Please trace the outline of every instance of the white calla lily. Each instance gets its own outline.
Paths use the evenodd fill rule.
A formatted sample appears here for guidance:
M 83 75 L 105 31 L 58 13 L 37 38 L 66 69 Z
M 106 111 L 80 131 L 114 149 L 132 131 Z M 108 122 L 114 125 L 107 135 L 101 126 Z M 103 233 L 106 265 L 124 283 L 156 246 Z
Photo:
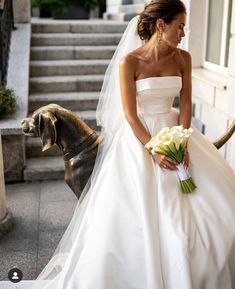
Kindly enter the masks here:
M 162 128 L 156 136 L 152 137 L 150 141 L 144 146 L 153 153 L 158 153 L 166 155 L 174 159 L 179 163 L 180 173 L 177 172 L 178 176 L 180 180 L 180 185 L 183 193 L 190 193 L 194 191 L 196 187 L 192 179 L 187 171 L 183 171 L 185 170 L 182 164 L 184 151 L 186 147 L 189 138 L 193 131 L 193 128 L 186 129 L 182 125 L 174 126 L 170 128 L 168 127 Z M 187 176 L 187 178 L 184 177 Z

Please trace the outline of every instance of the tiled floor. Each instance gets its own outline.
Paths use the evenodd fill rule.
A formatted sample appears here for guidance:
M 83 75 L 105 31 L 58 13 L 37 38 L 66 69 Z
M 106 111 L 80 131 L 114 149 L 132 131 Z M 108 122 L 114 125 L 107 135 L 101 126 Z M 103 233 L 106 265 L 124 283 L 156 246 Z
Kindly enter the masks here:
M 0 239 L 0 281 L 8 280 L 8 273 L 11 268 L 19 268 L 23 273 L 23 280 L 32 280 L 36 278 L 50 259 L 54 252 L 58 243 L 70 221 L 77 203 L 76 197 L 64 181 L 45 181 L 43 182 L 23 183 L 11 184 L 6 186 L 6 191 L 7 207 L 11 209 L 15 222 L 15 226 L 12 232 Z M 20 281 L 17 286 L 13 283 L 0 282 L 0 289 L 7 288 L 23 288 Z

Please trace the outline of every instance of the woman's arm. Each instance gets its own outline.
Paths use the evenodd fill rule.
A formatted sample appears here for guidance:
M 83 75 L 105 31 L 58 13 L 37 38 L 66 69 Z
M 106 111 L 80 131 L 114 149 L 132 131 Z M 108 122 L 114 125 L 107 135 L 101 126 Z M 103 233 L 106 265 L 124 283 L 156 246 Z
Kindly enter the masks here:
M 191 56 L 187 51 L 181 50 L 181 56 L 183 57 L 184 61 L 184 68 L 182 74 L 182 88 L 180 94 L 179 114 L 179 118 L 178 121 L 179 125 L 183 125 L 184 128 L 188 128 L 191 126 L 192 110 L 192 84 L 191 77 L 192 67 Z
M 192 112 L 192 83 L 191 79 L 192 69 L 192 65 L 191 56 L 187 51 L 181 50 L 181 56 L 183 57 L 184 61 L 184 68 L 182 74 L 182 87 L 180 95 L 179 116 L 179 117 L 178 121 L 179 125 L 183 125 L 184 128 L 188 128 L 191 126 Z M 186 149 L 184 153 L 183 163 L 186 168 L 189 166 L 189 154 L 186 146 Z
M 127 54 L 120 62 L 119 67 L 120 85 L 122 104 L 125 116 L 133 131 L 136 136 L 143 145 L 144 145 L 150 140 L 151 136 L 147 131 L 143 125 L 138 117 L 137 113 L 136 98 L 135 70 L 137 65 L 136 60 L 133 56 Z

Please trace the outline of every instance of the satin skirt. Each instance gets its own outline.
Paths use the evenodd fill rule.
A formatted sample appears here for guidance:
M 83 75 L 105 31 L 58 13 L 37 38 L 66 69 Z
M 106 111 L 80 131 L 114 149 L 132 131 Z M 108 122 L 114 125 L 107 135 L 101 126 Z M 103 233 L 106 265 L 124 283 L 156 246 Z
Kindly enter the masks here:
M 189 171 L 197 187 L 196 191 L 191 194 L 182 194 L 176 172 L 160 168 L 144 148 L 133 132 L 129 124 L 125 122 L 114 137 L 111 149 L 106 155 L 97 177 L 91 186 L 83 200 L 76 208 L 72 219 L 53 257 L 34 282 L 33 289 L 166 289 L 235 289 L 235 174 L 215 147 L 194 127 L 194 131 L 189 140 L 188 149 L 190 158 Z M 173 107 L 169 113 L 153 115 L 140 114 L 139 117 L 152 136 L 157 134 L 162 127 L 178 125 L 178 112 Z

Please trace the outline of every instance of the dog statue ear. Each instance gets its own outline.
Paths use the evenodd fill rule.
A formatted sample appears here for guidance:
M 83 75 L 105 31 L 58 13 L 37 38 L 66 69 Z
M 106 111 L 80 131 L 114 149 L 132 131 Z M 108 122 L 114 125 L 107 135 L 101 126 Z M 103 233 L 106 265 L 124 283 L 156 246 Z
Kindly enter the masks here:
M 57 137 L 57 135 L 55 123 L 57 120 L 53 113 L 49 112 L 41 112 L 39 116 L 39 131 L 42 143 L 42 151 L 44 151 L 48 149 L 54 144 L 55 144 Z

